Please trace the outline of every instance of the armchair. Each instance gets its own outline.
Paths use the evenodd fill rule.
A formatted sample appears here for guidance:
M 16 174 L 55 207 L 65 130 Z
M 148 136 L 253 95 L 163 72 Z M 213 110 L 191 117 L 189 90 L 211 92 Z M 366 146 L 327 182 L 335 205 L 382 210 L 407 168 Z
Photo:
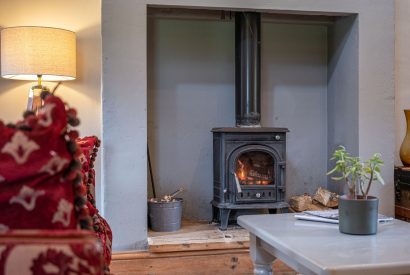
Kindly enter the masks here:
M 112 235 L 108 225 L 95 208 L 93 189 L 94 177 L 93 163 L 99 142 L 95 136 L 78 140 L 78 132 L 73 129 L 79 122 L 74 109 L 68 107 L 57 97 L 47 94 L 43 94 L 44 106 L 37 116 L 31 112 L 25 112 L 23 120 L 15 124 L 4 125 L 0 120 L 0 274 L 98 274 L 107 273 L 110 259 Z

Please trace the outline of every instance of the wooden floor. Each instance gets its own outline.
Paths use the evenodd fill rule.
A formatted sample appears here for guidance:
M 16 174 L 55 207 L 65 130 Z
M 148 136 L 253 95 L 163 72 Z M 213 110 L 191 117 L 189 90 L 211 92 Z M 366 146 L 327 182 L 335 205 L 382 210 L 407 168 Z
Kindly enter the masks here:
M 219 230 L 216 224 L 184 221 L 180 231 L 167 233 L 150 231 L 148 235 L 149 251 L 139 252 L 132 252 L 114 253 L 112 263 L 110 267 L 112 273 L 120 275 L 125 274 L 199 274 L 253 274 L 253 268 L 251 260 L 249 256 L 249 235 L 247 231 L 237 226 L 231 226 L 225 231 Z M 292 275 L 296 274 L 294 271 L 277 259 L 273 265 L 274 274 L 287 275 Z

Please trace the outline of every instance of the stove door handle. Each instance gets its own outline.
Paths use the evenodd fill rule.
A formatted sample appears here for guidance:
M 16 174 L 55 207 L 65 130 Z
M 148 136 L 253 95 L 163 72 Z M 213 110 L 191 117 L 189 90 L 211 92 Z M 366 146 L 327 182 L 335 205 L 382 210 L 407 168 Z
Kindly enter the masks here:
M 235 172 L 232 172 L 235 178 L 236 188 L 237 186 L 237 191 L 238 193 L 242 193 L 242 191 L 238 177 Z

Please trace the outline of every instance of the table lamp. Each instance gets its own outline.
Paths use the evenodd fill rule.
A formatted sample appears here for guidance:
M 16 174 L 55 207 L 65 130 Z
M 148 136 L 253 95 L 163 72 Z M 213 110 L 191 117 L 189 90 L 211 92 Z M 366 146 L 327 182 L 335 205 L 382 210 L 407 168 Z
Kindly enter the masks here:
M 1 76 L 8 79 L 27 80 L 37 80 L 37 85 L 30 88 L 27 110 L 37 111 L 42 106 L 41 92 L 50 90 L 42 84 L 42 80 L 47 81 L 59 81 L 72 80 L 76 78 L 76 38 L 74 32 L 62 29 L 46 27 L 25 27 L 16 27 L 6 28 L 1 31 Z

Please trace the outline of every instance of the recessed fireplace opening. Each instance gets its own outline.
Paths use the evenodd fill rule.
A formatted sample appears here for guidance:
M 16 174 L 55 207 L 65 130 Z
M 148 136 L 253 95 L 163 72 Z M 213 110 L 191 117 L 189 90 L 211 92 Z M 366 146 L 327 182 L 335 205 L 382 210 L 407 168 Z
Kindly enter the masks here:
M 267 128 L 248 127 L 236 133 L 238 122 L 238 110 L 235 106 L 236 81 L 235 72 L 235 11 L 148 8 L 148 139 L 157 194 L 166 194 L 183 187 L 187 190 L 183 196 L 185 201 L 184 218 L 196 220 L 210 220 L 221 215 L 219 208 L 211 210 L 209 202 L 221 200 L 241 206 L 254 203 L 285 203 L 288 197 L 306 192 L 311 193 L 320 186 L 326 186 L 328 180 L 326 174 L 330 152 L 336 144 L 343 143 L 354 151 L 357 150 L 357 118 L 358 86 L 357 19 L 355 15 L 339 15 L 334 16 L 298 14 L 261 13 L 261 40 L 259 122 Z M 222 162 L 227 165 L 217 173 L 225 175 L 227 185 L 232 191 L 224 193 L 225 187 L 215 187 L 215 166 L 222 166 Z M 214 161 L 214 145 L 223 143 L 226 150 L 218 161 Z M 244 165 L 248 171 L 245 178 L 240 175 L 240 165 Z M 237 192 L 235 173 L 238 178 L 241 192 Z M 345 136 L 344 129 L 350 129 L 349 138 Z M 208 131 L 214 127 L 213 137 Z M 228 128 L 214 128 L 221 126 Z

